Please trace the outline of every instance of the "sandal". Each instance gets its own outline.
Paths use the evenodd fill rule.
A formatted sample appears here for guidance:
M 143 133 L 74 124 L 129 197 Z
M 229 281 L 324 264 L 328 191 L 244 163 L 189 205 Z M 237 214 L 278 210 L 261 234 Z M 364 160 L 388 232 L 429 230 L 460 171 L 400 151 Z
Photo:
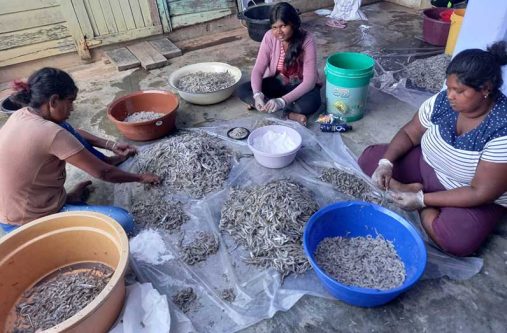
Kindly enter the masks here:
M 326 25 L 331 27 L 339 29 L 343 29 L 347 27 L 347 23 L 346 21 L 341 19 L 336 19 L 330 18 L 326 21 Z
M 298 122 L 301 125 L 305 127 L 306 127 L 307 123 L 307 117 L 303 114 L 298 113 L 294 112 L 289 112 L 287 116 L 288 119 Z

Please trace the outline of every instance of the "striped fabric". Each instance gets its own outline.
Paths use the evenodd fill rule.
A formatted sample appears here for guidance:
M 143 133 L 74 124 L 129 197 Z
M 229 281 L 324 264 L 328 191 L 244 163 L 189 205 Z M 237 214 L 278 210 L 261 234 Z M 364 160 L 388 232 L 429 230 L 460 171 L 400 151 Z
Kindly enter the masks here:
M 495 163 L 507 163 L 507 98 L 502 94 L 491 111 L 478 127 L 468 132 L 458 136 L 456 132 L 458 113 L 451 109 L 445 90 L 424 102 L 419 109 L 419 119 L 422 125 L 427 129 L 422 138 L 421 145 L 424 159 L 434 169 L 439 180 L 447 190 L 470 185 L 475 174 L 476 168 L 480 160 Z M 498 205 L 507 206 L 507 193 L 495 201 Z
M 284 72 L 284 68 L 285 52 L 282 46 L 280 49 L 280 56 L 277 63 L 276 69 L 279 73 L 283 73 Z

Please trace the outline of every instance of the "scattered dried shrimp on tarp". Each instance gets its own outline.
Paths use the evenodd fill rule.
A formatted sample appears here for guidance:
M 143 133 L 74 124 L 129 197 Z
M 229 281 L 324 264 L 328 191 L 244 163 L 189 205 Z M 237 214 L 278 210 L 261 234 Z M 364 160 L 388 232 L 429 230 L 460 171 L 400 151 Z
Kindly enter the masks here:
M 93 268 L 69 270 L 63 269 L 57 273 L 57 275 L 39 284 L 25 292 L 22 298 L 16 306 L 16 319 L 13 332 L 37 332 L 51 328 L 71 317 L 95 299 L 95 298 L 105 287 L 113 274 L 113 270 L 107 266 L 100 264 L 96 264 Z
M 140 172 L 151 172 L 163 177 L 161 186 L 169 192 L 174 190 L 183 192 L 195 198 L 200 198 L 206 194 L 222 187 L 232 166 L 232 153 L 220 140 L 203 133 L 194 132 L 176 135 L 153 145 L 144 150 L 137 155 L 137 165 Z
M 446 70 L 451 60 L 451 56 L 444 54 L 416 60 L 409 64 L 407 66 L 405 71 L 408 79 L 412 84 L 422 89 L 435 93 L 440 91 L 446 78 Z
M 208 256 L 214 254 L 218 251 L 219 247 L 219 243 L 215 236 L 211 233 L 199 232 L 196 238 L 187 245 L 179 245 L 182 253 L 182 260 L 189 265 L 193 265 L 199 262 L 206 260 Z
M 165 115 L 166 114 L 150 111 L 140 111 L 133 113 L 128 116 L 124 119 L 124 122 L 134 123 L 137 122 L 142 122 L 157 119 Z
M 232 303 L 236 298 L 236 294 L 233 288 L 229 288 L 222 290 L 220 294 L 221 299 L 222 299 L 227 302 Z
M 401 260 L 396 251 L 392 242 L 387 240 L 381 236 L 374 237 L 369 236 L 365 237 L 355 237 L 349 238 L 343 237 L 325 238 L 319 244 L 315 253 L 315 258 L 319 266 L 329 275 L 336 280 L 346 285 L 383 290 L 387 290 L 398 287 L 404 283 L 406 273 L 404 264 Z
M 300 274 L 306 271 L 310 266 L 303 251 L 301 238 L 304 226 L 310 217 L 319 207 L 311 192 L 299 184 L 288 180 L 277 180 L 267 184 L 244 189 L 232 189 L 228 199 L 221 211 L 220 229 L 229 233 L 236 242 L 244 246 L 250 254 L 250 258 L 245 258 L 245 261 L 262 267 L 273 267 L 284 277 L 292 272 Z
M 177 88 L 185 92 L 192 93 L 208 93 L 218 91 L 233 86 L 235 83 L 235 79 L 232 74 L 227 71 L 223 72 L 209 72 L 197 71 L 197 72 L 185 75 L 180 78 L 176 84 Z
M 360 200 L 371 202 L 378 204 L 382 204 L 384 202 L 379 198 L 373 196 L 371 188 L 366 182 L 359 177 L 350 173 L 334 168 L 326 168 L 323 172 L 320 178 L 321 181 L 329 183 L 335 187 L 341 192 L 349 195 Z
M 169 201 L 164 200 L 162 191 L 150 190 L 144 194 L 141 198 L 135 197 L 130 209 L 135 218 L 136 223 L 141 229 L 150 228 L 165 229 L 163 230 L 173 231 L 178 230 L 180 226 L 189 220 L 189 216 L 184 212 L 182 203 L 177 201 Z
M 176 292 L 176 294 L 172 296 L 172 302 L 184 313 L 186 313 L 191 310 L 197 298 L 196 294 L 194 292 L 193 288 L 189 287 L 180 290 Z

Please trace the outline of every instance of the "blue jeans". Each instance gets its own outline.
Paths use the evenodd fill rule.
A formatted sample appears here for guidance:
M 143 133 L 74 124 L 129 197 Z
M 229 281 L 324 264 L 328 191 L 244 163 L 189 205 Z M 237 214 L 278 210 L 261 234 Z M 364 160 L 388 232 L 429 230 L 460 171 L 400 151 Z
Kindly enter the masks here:
M 101 160 L 104 161 L 106 160 L 106 156 L 96 149 L 72 127 L 69 123 L 65 122 L 63 122 L 59 124 L 61 127 L 65 129 L 69 132 L 81 142 L 85 148 L 89 151 L 95 156 Z
M 127 234 L 132 234 L 134 229 L 134 221 L 133 217 L 129 212 L 122 208 L 114 206 L 105 206 L 81 204 L 73 203 L 75 204 L 65 204 L 59 212 L 80 211 L 88 211 L 101 213 L 112 218 L 121 225 Z M 2 228 L 6 234 L 18 228 L 20 226 L 0 223 L 0 228 Z

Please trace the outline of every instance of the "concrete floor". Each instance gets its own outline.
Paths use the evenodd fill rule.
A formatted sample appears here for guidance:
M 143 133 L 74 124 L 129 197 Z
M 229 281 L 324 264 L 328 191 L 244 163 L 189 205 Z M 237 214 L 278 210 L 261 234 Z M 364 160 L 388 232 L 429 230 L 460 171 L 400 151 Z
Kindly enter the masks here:
M 467 281 L 453 281 L 446 278 L 421 281 L 417 286 L 390 304 L 376 309 L 363 309 L 349 306 L 341 302 L 306 296 L 290 310 L 249 328 L 244 332 L 392 332 L 503 332 L 507 331 L 507 320 L 504 314 L 507 304 L 507 228 L 505 222 L 477 255 L 485 260 L 482 272 Z M 169 89 L 167 78 L 173 70 L 184 65 L 205 61 L 222 61 L 240 67 L 246 81 L 254 63 L 259 44 L 249 39 L 245 33 L 241 40 L 201 50 L 194 51 L 172 60 L 169 66 L 152 71 L 136 70 L 117 72 L 112 65 L 101 63 L 86 65 L 71 72 L 81 89 L 70 122 L 101 136 L 111 139 L 121 137 L 105 115 L 106 106 L 117 97 L 136 90 L 153 89 Z M 325 19 L 309 13 L 303 15 L 305 27 L 317 36 L 319 67 L 322 71 L 327 56 L 337 51 L 360 51 L 377 50 L 384 47 L 420 47 L 424 44 L 416 37 L 421 35 L 421 18 L 418 12 L 389 3 L 382 2 L 362 7 L 369 20 L 362 22 L 350 22 L 346 30 L 335 30 L 324 25 Z M 380 91 L 370 89 L 367 111 L 363 120 L 353 123 L 354 131 L 343 134 L 344 141 L 357 155 L 368 145 L 381 142 L 388 142 L 398 129 L 414 115 L 416 109 Z M 177 127 L 201 126 L 213 121 L 234 119 L 253 115 L 264 116 L 255 112 L 249 112 L 237 98 L 233 97 L 217 105 L 203 107 L 181 102 L 177 118 Z M 94 180 L 96 190 L 90 202 L 105 204 L 112 203 L 113 185 Z M 79 171 L 69 168 L 68 186 L 88 177 Z M 0 116 L 0 125 L 7 120 L 6 116 Z M 315 125 L 311 123 L 310 128 L 317 130 Z

